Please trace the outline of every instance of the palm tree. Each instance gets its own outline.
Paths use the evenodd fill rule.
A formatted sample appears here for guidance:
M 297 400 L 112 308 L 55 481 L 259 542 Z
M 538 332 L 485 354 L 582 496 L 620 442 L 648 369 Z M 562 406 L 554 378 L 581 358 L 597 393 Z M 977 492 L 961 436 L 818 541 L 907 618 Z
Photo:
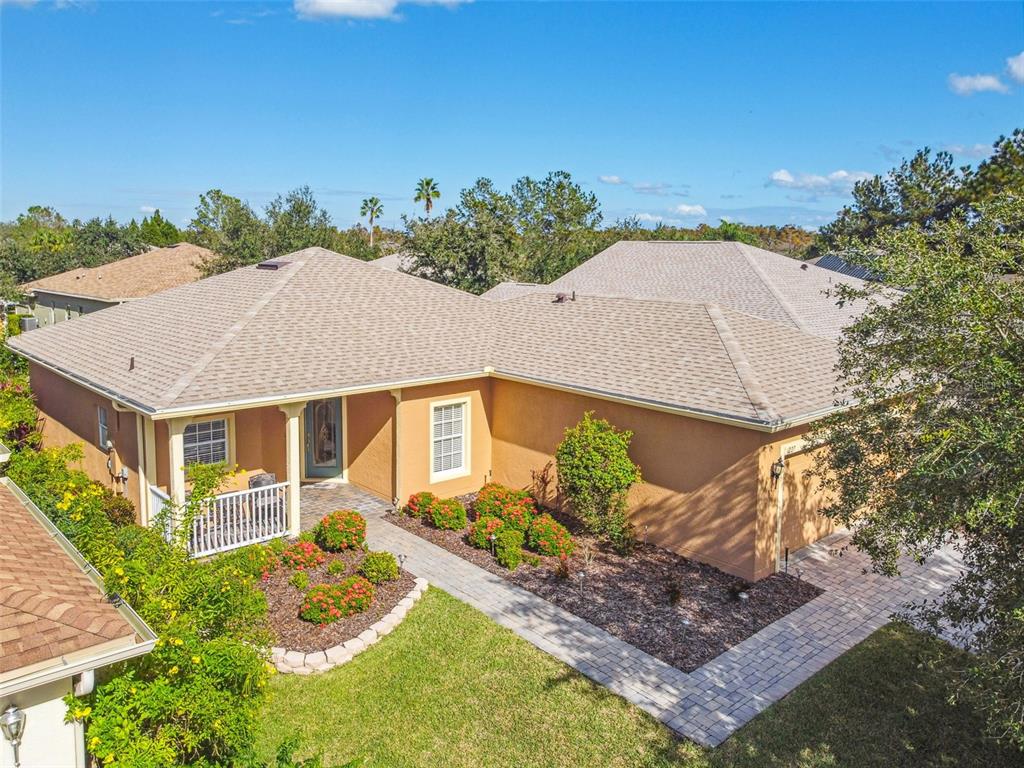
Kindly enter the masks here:
M 362 200 L 360 212 L 360 216 L 367 216 L 369 221 L 370 243 L 370 247 L 373 248 L 374 238 L 374 221 L 383 214 L 383 209 L 382 203 L 378 197 L 375 196 Z
M 440 197 L 440 192 L 436 184 L 432 178 L 425 177 L 420 179 L 417 186 L 414 202 L 424 202 L 426 214 L 429 218 L 433 205 L 433 200 Z

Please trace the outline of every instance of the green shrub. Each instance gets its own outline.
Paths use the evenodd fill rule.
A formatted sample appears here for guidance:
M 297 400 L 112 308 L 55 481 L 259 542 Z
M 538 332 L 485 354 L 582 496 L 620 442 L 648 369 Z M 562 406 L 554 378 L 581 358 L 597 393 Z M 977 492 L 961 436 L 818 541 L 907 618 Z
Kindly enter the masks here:
M 359 573 L 372 583 L 377 584 L 398 579 L 399 575 L 399 567 L 396 559 L 389 551 L 369 552 L 363 560 L 359 568 Z
M 424 491 L 418 493 L 412 494 L 406 504 L 402 509 L 403 513 L 411 517 L 422 518 L 427 514 L 431 506 L 437 499 L 435 495 L 429 492 Z
M 289 584 L 302 592 L 307 589 L 309 585 L 309 577 L 307 572 L 296 570 L 289 579 Z
M 298 541 L 286 547 L 281 556 L 281 560 L 286 566 L 300 571 L 317 567 L 326 560 L 326 555 L 316 544 L 306 541 Z
M 132 525 L 116 528 L 103 509 L 102 490 L 66 462 L 80 459 L 82 448 L 16 452 L 6 468 L 10 476 L 101 573 L 106 591 L 122 596 L 160 637 L 151 653 L 110 668 L 89 696 L 65 698 L 69 719 L 85 723 L 87 750 L 97 764 L 167 768 L 180 765 L 233 764 L 254 742 L 268 675 L 265 656 L 270 639 L 265 626 L 266 600 L 251 577 L 229 558 L 192 559 L 181 545 L 167 543 L 157 529 Z M 203 504 L 209 497 L 205 491 L 195 501 Z
M 457 530 L 467 527 L 467 517 L 465 508 L 461 502 L 453 498 L 435 500 L 431 505 L 429 511 L 431 520 L 435 527 L 442 529 Z
M 498 563 L 510 570 L 514 570 L 522 561 L 523 555 L 524 534 L 518 529 L 505 525 L 497 534 L 496 543 L 496 558 Z
M 631 460 L 628 453 L 632 432 L 619 430 L 603 419 L 594 419 L 592 412 L 587 412 L 578 424 L 566 430 L 564 438 L 556 450 L 556 457 L 559 491 L 569 502 L 571 508 L 593 534 L 604 536 L 619 553 L 629 552 L 634 542 L 633 530 L 627 514 L 627 494 L 630 488 L 641 479 L 640 470 Z
M 283 546 L 278 548 L 271 545 L 275 542 L 284 540 L 275 540 L 267 545 L 257 544 L 251 545 L 220 555 L 220 559 L 231 562 L 245 575 L 266 580 L 272 572 L 280 566 L 281 562 L 280 553 L 284 550 Z
M 334 575 L 340 575 L 346 571 L 347 567 L 344 561 L 336 559 L 330 562 L 327 569 L 329 574 Z
M 473 505 L 474 511 L 478 519 L 485 516 L 492 516 L 497 517 L 509 525 L 526 532 L 536 512 L 536 504 L 526 491 L 512 489 L 497 483 L 488 483 L 482 487 L 478 493 Z
M 550 515 L 545 513 L 535 518 L 531 524 L 528 534 L 529 547 L 545 556 L 568 557 L 574 552 L 575 543 L 566 528 L 555 520 Z
M 0 380 L 0 441 L 12 449 L 39 446 L 40 437 L 37 429 L 38 413 L 26 376 L 18 376 L 14 378 Z
M 103 494 L 102 503 L 104 511 L 107 516 L 115 526 L 119 527 L 136 524 L 136 507 L 131 500 L 125 496 L 116 494 L 110 489 L 103 486 Z
M 262 545 L 271 552 L 279 557 L 281 555 L 288 545 L 287 539 L 282 538 L 274 538 Z M 302 540 L 301 535 L 298 540 Z
M 315 586 L 307 592 L 300 611 L 300 617 L 304 620 L 323 626 L 348 616 L 368 610 L 374 594 L 374 586 L 366 579 L 360 576 L 352 576 L 338 584 L 323 584 Z
M 490 535 L 496 535 L 504 525 L 503 521 L 496 517 L 488 515 L 480 518 L 470 525 L 469 540 L 472 545 L 478 548 L 485 549 L 490 549 L 491 545 Z
M 316 543 L 317 531 L 315 527 L 301 532 L 300 533 L 297 538 L 297 541 L 305 542 Z
M 339 510 L 324 516 L 316 527 L 316 540 L 320 547 L 328 551 L 340 551 L 348 549 L 356 549 L 362 546 L 365 540 L 366 522 L 363 516 L 352 510 Z

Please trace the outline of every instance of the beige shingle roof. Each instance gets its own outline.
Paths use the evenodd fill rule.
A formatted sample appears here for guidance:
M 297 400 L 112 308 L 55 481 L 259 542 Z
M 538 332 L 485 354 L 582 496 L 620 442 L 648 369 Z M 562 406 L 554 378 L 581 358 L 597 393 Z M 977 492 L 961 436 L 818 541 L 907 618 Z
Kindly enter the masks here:
M 28 283 L 22 287 L 27 291 L 43 291 L 106 301 L 134 299 L 198 280 L 201 276 L 199 265 L 215 255 L 209 250 L 189 243 L 180 243 L 173 246 L 151 250 L 138 255 L 93 268 L 79 268 Z
M 136 642 L 135 631 L 114 606 L 107 602 L 97 586 L 5 484 L 0 483 L 0 512 L 4 533 L 0 540 L 0 683 L 19 669 L 66 663 L 62 658 L 100 646 L 130 646 Z
M 578 294 L 577 300 L 556 303 L 553 287 L 539 287 L 507 301 L 491 301 L 314 247 L 285 257 L 278 271 L 246 267 L 74 320 L 25 333 L 10 342 L 20 352 L 125 401 L 158 413 L 232 403 L 268 401 L 496 371 L 502 374 L 760 424 L 777 424 L 826 410 L 833 404 L 835 341 L 800 328 L 787 312 L 784 301 L 761 282 L 745 278 L 741 287 L 730 287 L 731 277 L 751 271 L 746 255 L 733 253 L 718 260 L 723 272 L 717 282 L 707 273 L 700 301 Z M 832 325 L 826 306 L 807 301 L 804 324 Z M 784 267 L 761 267 L 769 277 Z M 709 274 L 715 267 L 714 257 L 703 267 Z M 662 270 L 657 281 L 676 279 Z M 677 292 L 700 294 L 693 285 Z
M 835 299 L 825 294 L 841 282 L 862 286 L 862 281 L 742 243 L 706 241 L 619 241 L 549 285 L 534 290 L 649 299 L 710 302 L 757 317 L 793 327 L 813 335 L 835 339 L 854 314 L 851 309 L 838 309 Z M 499 287 L 485 294 L 486 298 L 501 300 L 530 291 L 527 285 L 512 291 Z

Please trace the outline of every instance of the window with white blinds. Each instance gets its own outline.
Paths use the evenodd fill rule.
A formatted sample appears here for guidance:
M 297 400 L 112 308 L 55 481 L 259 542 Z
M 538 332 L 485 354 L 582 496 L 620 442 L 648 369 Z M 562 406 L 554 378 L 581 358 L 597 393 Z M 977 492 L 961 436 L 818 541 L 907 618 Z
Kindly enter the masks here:
M 210 464 L 227 461 L 228 455 L 227 424 L 225 419 L 217 419 L 209 421 L 191 423 L 184 429 L 184 457 L 185 465 L 196 464 Z
M 467 468 L 466 455 L 466 420 L 467 402 L 458 402 L 437 404 L 432 407 L 432 432 L 431 471 L 432 479 L 438 479 L 448 475 L 464 474 Z

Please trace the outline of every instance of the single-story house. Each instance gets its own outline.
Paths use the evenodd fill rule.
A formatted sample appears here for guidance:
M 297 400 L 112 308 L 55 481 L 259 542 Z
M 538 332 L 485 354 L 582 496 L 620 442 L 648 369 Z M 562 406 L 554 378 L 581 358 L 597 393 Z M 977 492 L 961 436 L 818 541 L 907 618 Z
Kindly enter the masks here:
M 140 254 L 96 267 L 75 269 L 24 284 L 22 288 L 28 298 L 28 305 L 39 326 L 50 325 L 194 281 L 202 277 L 201 264 L 214 256 L 210 250 L 188 243 L 182 242 L 172 246 L 152 249 Z
M 85 469 L 136 501 L 142 522 L 150 521 L 167 496 L 180 502 L 187 497 L 186 464 L 224 460 L 245 470 L 237 490 L 224 494 L 213 515 L 192 532 L 198 552 L 227 548 L 220 519 L 242 520 L 251 540 L 298 531 L 302 482 L 344 481 L 395 504 L 423 489 L 444 497 L 468 493 L 490 480 L 530 489 L 545 501 L 555 496 L 554 452 L 565 430 L 589 410 L 634 434 L 631 451 L 645 478 L 630 495 L 632 517 L 642 538 L 746 578 L 758 579 L 777 570 L 787 553 L 831 532 L 830 524 L 818 514 L 823 498 L 806 471 L 812 459 L 805 437 L 811 424 L 837 408 L 834 397 L 836 338 L 851 314 L 826 294 L 836 274 L 737 242 L 631 242 L 614 245 L 549 286 L 525 286 L 480 297 L 315 247 L 175 288 L 72 322 L 24 333 L 9 344 L 29 361 L 47 444 L 86 443 Z
M 100 577 L 81 555 L 10 479 L 0 477 L 0 516 L 5 534 L 0 538 L 0 666 L 0 715 L 18 730 L 17 756 L 11 739 L 0 737 L 0 767 L 19 765 L 53 768 L 87 768 L 82 724 L 76 722 L 66 723 L 63 697 L 73 692 L 81 696 L 91 691 L 97 669 L 147 653 L 157 640 L 153 632 L 127 605 L 111 602 L 105 595 Z

